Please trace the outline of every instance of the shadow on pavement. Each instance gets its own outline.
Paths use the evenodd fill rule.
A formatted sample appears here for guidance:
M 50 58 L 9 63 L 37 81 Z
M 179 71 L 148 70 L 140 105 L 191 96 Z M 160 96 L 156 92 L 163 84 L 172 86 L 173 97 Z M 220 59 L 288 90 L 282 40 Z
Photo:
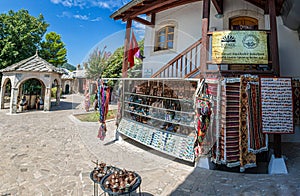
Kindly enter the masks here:
M 56 103 L 55 102 L 51 102 L 51 107 L 50 111 L 66 110 L 72 110 L 76 108 L 76 107 L 80 105 L 80 103 L 74 103 L 66 101 L 62 101 L 64 100 L 60 101 L 60 105 L 56 105 Z
M 300 187 L 299 183 L 300 179 L 300 143 L 282 143 L 282 154 L 286 156 L 286 164 L 289 174 L 276 174 L 270 175 L 268 174 L 248 173 L 247 168 L 245 173 L 223 171 L 217 170 L 210 170 L 197 167 L 194 170 L 184 181 L 184 182 L 174 189 L 174 190 L 170 195 L 174 196 L 207 195 L 300 195 Z
M 134 140 L 129 138 L 126 138 L 125 140 L 126 142 L 131 144 L 135 146 L 144 150 L 145 151 L 150 152 L 150 153 L 167 159 L 183 164 L 193 167 L 194 165 L 195 164 L 181 159 L 179 159 L 174 157 L 161 152 L 153 149 Z

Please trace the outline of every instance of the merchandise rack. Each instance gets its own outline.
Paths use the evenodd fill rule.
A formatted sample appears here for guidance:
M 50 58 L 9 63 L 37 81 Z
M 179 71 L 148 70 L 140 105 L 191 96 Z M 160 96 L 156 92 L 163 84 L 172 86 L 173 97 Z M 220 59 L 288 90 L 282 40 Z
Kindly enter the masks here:
M 150 78 L 148 79 L 129 79 L 123 79 L 121 102 L 122 108 L 122 115 L 117 131 L 122 135 L 130 138 L 149 147 L 169 155 L 186 161 L 195 162 L 194 147 L 196 135 L 195 118 L 195 94 L 200 84 L 200 79 L 161 79 L 163 78 L 155 79 Z M 157 106 L 152 103 L 160 103 L 160 106 Z M 129 100 L 131 96 L 135 100 Z M 156 111 L 152 113 L 153 109 Z

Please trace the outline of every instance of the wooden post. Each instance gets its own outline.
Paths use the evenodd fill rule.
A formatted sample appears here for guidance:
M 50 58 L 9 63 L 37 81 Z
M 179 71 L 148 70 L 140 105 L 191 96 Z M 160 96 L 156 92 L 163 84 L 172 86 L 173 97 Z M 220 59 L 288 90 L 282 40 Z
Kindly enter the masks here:
M 207 60 L 209 48 L 209 40 L 207 35 L 209 28 L 210 7 L 210 0 L 203 0 L 203 8 L 202 27 L 202 43 L 200 59 L 200 75 L 203 74 L 205 74 L 207 70 Z
M 270 21 L 270 26 L 271 30 L 270 37 L 271 50 L 272 62 L 272 68 L 274 72 L 275 76 L 280 76 L 279 56 L 278 49 L 278 39 L 277 30 L 276 13 L 276 9 L 275 0 L 268 0 L 269 11 Z M 274 134 L 274 152 L 275 158 L 281 158 L 281 134 Z
M 275 0 L 268 0 L 269 6 L 270 25 L 271 30 L 270 31 L 270 42 L 271 48 L 270 46 L 272 58 L 272 67 L 276 76 L 280 76 L 280 68 L 279 64 L 278 41 L 277 29 L 276 14 Z
M 132 20 L 128 18 L 126 26 L 126 31 L 124 45 L 124 53 L 122 69 L 122 78 L 127 78 L 128 62 L 128 54 L 130 39 L 131 28 L 132 24 Z

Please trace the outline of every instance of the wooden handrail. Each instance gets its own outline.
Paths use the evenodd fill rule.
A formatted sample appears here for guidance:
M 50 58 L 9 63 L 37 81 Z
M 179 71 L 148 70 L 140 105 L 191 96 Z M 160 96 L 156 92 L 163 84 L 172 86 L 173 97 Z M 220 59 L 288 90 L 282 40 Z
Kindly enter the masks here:
M 178 77 L 185 78 L 186 75 L 188 75 L 196 69 L 197 69 L 198 65 L 200 65 L 200 46 L 202 42 L 202 38 L 194 43 L 170 61 L 164 66 L 160 69 L 154 74 L 153 73 L 152 78 L 163 77 Z M 174 68 L 175 65 L 175 70 Z

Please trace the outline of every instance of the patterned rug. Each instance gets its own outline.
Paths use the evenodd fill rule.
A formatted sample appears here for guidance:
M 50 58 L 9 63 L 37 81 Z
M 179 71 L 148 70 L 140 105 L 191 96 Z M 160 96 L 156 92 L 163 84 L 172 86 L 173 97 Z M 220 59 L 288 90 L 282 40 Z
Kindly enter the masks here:
M 247 86 L 248 82 L 257 82 L 259 78 L 255 77 L 255 78 L 248 76 L 250 77 L 241 76 L 240 91 L 241 94 L 240 99 L 240 124 L 239 129 L 240 127 L 239 136 L 239 140 L 240 160 L 240 171 L 243 172 L 246 168 L 255 167 L 256 167 L 256 155 L 248 151 L 248 123 L 248 119 L 247 117 L 249 105 L 248 104 L 248 99 L 246 91 Z
M 253 153 L 255 154 L 259 153 L 263 151 L 267 151 L 268 149 L 267 142 L 268 144 L 267 135 L 262 133 L 261 118 L 260 95 L 258 77 L 256 81 L 254 78 L 255 82 L 248 82 L 247 87 L 246 93 L 248 98 L 248 109 L 247 107 L 248 113 L 248 151 Z
M 294 124 L 296 125 L 300 125 L 300 81 L 298 80 L 294 80 L 292 81 L 293 93 L 293 98 L 294 120 Z
M 239 107 L 240 85 L 239 78 L 236 80 L 232 80 L 229 82 L 225 82 L 225 87 L 223 88 L 222 95 L 221 114 L 222 112 L 221 126 L 220 150 L 220 155 L 221 162 L 226 164 L 229 167 L 234 167 L 239 165 L 239 126 Z

